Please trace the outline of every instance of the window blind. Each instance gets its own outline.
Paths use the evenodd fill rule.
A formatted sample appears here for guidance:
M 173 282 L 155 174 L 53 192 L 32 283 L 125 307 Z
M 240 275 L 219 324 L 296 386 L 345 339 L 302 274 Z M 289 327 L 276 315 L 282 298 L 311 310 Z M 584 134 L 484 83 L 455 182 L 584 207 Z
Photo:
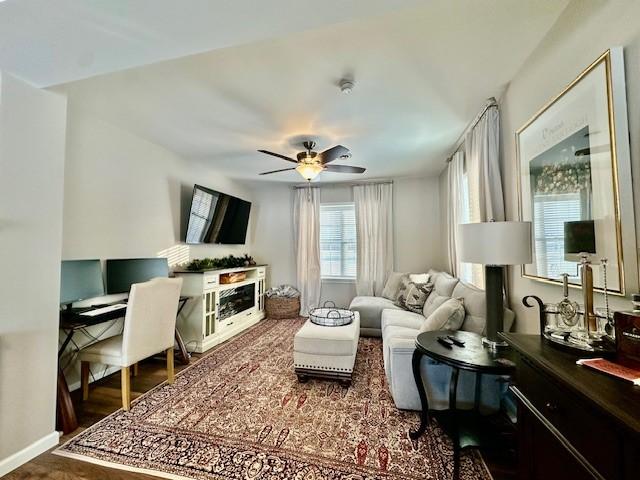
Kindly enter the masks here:
M 536 266 L 538 274 L 550 278 L 558 278 L 564 273 L 568 273 L 572 276 L 576 275 L 576 263 L 564 261 L 564 223 L 568 221 L 576 221 L 582 219 L 581 195 L 577 192 L 564 194 L 536 194 L 533 201 L 534 213 L 534 233 Z
M 355 207 L 353 203 L 346 204 L 321 204 L 320 209 L 320 242 L 321 274 L 322 278 L 335 279 L 356 279 L 356 266 L 357 252 L 355 216 Z

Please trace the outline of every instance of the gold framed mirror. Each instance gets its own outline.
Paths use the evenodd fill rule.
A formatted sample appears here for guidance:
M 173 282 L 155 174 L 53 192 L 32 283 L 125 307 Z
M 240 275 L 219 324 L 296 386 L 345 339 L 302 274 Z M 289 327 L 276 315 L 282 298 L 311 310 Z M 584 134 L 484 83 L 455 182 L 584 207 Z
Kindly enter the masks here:
M 516 132 L 520 219 L 532 222 L 533 262 L 522 266 L 522 276 L 541 281 L 561 284 L 563 274 L 568 274 L 570 286 L 580 286 L 578 258 L 568 245 L 571 228 L 581 223 L 584 244 L 593 245 L 593 251 L 587 252 L 594 267 L 594 287 L 601 291 L 605 285 L 603 270 L 597 265 L 607 258 L 607 288 L 611 293 L 624 295 L 629 282 L 637 287 L 637 259 L 635 253 L 635 233 L 623 57 L 621 48 L 609 50 L 603 54 Z

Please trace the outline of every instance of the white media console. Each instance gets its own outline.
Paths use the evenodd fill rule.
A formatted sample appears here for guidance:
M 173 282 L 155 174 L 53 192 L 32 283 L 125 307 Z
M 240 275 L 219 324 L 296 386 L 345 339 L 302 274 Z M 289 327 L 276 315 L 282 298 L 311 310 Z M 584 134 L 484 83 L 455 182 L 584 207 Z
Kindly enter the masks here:
M 224 341 L 258 322 L 265 317 L 264 309 L 266 265 L 199 272 L 178 271 L 174 274 L 183 278 L 182 295 L 190 298 L 177 319 L 177 326 L 189 351 L 201 353 Z M 245 280 L 227 284 L 221 283 L 221 276 L 243 272 L 247 275 Z

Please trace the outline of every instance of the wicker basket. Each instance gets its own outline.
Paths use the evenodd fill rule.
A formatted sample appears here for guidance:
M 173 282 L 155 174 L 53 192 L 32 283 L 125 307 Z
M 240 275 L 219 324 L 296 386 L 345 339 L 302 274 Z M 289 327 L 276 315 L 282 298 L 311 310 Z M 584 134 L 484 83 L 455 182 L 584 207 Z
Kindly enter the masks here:
M 299 317 L 300 307 L 300 298 L 298 297 L 294 298 L 273 296 L 266 298 L 265 306 L 267 318 L 276 319 L 287 319 Z

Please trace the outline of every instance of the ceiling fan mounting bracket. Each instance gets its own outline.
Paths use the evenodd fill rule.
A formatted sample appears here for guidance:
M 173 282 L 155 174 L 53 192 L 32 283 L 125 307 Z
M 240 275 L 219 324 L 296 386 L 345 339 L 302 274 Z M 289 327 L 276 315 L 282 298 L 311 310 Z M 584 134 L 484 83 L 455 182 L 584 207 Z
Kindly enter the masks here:
M 303 144 L 306 150 L 310 152 L 311 151 L 315 148 L 316 144 L 314 141 L 304 141 Z

